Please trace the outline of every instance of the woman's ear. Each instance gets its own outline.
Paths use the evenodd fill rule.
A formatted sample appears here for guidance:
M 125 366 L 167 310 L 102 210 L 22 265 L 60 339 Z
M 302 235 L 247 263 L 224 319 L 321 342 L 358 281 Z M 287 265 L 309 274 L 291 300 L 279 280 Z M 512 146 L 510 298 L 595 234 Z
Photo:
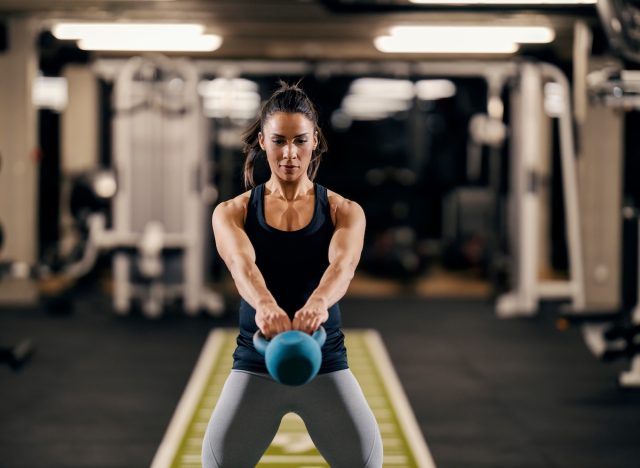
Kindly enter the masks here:
M 318 133 L 317 129 L 314 133 L 313 140 L 313 150 L 317 150 L 316 149 L 318 145 Z
M 260 146 L 262 150 L 265 150 L 264 140 L 264 136 L 261 131 L 260 133 L 259 131 L 258 136 L 258 141 Z

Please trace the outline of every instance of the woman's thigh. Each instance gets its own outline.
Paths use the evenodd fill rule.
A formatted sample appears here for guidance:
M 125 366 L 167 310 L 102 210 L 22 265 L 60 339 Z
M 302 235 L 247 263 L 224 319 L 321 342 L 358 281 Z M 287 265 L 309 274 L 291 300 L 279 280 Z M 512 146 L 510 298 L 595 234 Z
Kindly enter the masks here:
M 240 371 L 232 371 L 227 380 L 211 417 L 204 437 L 202 449 L 203 468 L 226 467 L 244 467 L 255 466 L 274 438 L 284 413 L 280 403 L 282 386 L 265 377 Z
M 349 369 L 317 376 L 298 396 L 297 407 L 310 435 L 316 446 L 330 466 L 338 468 L 382 467 L 382 441 L 377 423 L 357 381 Z

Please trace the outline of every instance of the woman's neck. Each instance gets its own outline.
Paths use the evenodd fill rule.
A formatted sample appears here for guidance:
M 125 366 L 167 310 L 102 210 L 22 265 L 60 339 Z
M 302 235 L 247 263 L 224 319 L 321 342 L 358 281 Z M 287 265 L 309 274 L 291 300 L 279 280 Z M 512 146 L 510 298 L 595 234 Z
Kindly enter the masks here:
M 271 195 L 273 195 L 283 199 L 288 202 L 293 202 L 306 195 L 309 191 L 313 189 L 313 182 L 307 177 L 294 182 L 285 182 L 272 177 L 272 178 L 267 181 L 265 185 Z

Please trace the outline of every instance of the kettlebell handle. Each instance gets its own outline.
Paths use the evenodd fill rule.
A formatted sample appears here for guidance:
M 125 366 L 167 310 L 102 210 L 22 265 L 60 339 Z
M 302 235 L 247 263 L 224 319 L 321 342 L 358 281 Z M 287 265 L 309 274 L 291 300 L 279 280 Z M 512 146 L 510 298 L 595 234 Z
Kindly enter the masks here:
M 253 337 L 253 344 L 256 349 L 260 354 L 265 355 L 267 347 L 270 342 L 262 333 L 258 328 Z M 323 346 L 326 340 L 326 333 L 325 328 L 321 326 L 313 333 L 312 337 L 317 343 L 320 348 Z

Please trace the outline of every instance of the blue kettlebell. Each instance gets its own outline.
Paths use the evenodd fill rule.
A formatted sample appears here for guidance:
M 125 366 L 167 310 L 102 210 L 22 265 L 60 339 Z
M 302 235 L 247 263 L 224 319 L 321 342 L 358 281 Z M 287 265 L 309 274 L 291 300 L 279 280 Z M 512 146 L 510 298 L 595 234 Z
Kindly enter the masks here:
M 321 348 L 324 344 L 326 339 L 326 332 L 322 326 L 314 332 L 313 336 L 301 331 L 295 330 L 286 331 L 277 335 L 269 341 L 264 336 L 259 330 L 254 334 L 253 341 L 256 350 L 265 356 L 266 367 L 272 377 L 279 383 L 292 386 L 302 385 L 312 380 L 319 371 L 322 360 Z

